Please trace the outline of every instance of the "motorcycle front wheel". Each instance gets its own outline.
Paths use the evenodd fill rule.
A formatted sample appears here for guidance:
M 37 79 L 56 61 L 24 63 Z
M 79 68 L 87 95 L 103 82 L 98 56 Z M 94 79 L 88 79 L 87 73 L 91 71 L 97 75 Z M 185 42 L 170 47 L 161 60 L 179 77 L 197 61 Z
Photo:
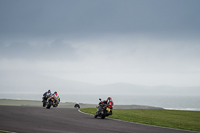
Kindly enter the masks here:
M 46 108 L 49 109 L 50 109 L 50 108 L 52 104 L 52 102 L 50 100 Z
M 104 119 L 105 117 L 105 115 L 103 115 L 102 114 L 101 119 Z
M 97 111 L 94 116 L 94 118 L 97 118 L 98 115 L 98 111 Z
M 104 119 L 105 118 L 107 113 L 106 112 L 104 109 L 102 116 L 101 114 L 101 119 Z
M 46 105 L 46 100 L 44 100 L 43 103 L 43 107 L 47 106 Z

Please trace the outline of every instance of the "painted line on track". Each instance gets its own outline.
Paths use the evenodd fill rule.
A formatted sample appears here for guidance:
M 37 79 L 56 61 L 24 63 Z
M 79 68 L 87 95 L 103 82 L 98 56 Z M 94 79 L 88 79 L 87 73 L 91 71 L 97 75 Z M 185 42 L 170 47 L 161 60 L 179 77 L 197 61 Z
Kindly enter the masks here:
M 106 117 L 108 118 L 106 119 L 109 119 L 122 122 L 131 123 L 135 124 L 148 126 L 161 128 L 170 129 L 181 131 L 190 132 L 196 133 L 200 133 L 200 132 L 187 130 L 181 129 L 172 128 L 159 126 L 153 125 L 144 124 L 140 123 L 132 122 L 122 120 L 111 118 Z M 81 113 L 94 116 L 94 115 L 83 112 L 79 109 L 78 111 Z

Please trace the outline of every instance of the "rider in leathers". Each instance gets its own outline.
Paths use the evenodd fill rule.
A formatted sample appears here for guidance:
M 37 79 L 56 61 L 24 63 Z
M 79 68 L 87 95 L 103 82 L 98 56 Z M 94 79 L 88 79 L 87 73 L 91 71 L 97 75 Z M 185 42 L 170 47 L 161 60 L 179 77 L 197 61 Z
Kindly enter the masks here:
M 106 100 L 99 102 L 103 105 L 108 104 L 106 105 L 111 105 L 113 108 L 114 104 L 111 97 L 108 97 L 107 100 Z
M 49 97 L 52 95 L 50 90 L 49 90 L 43 94 L 43 97 L 46 101 L 48 98 Z
M 114 104 L 111 97 L 108 97 L 107 100 L 102 101 L 98 104 L 101 106 L 101 109 L 102 111 L 105 105 L 110 105 L 113 109 Z
M 55 91 L 52 96 L 55 96 L 55 104 L 57 102 L 58 105 L 60 101 L 60 99 L 58 93 Z

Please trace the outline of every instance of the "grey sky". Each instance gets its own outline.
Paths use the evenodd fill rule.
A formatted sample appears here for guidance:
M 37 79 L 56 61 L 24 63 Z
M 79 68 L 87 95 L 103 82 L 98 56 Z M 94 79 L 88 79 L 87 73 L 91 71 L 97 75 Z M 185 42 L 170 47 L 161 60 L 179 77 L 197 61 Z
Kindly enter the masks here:
M 131 0 L 124 1 L 114 0 L 108 0 L 110 1 L 103 0 L 91 1 L 93 0 L 79 1 L 64 1 L 66 0 L 56 1 L 47 0 L 39 1 L 24 1 L 26 0 L 13 1 L 7 0 L 9 1 L 2 0 L 0 5 L 1 27 L 1 34 L 12 35 L 10 34 L 17 35 L 41 36 L 69 34 L 73 33 L 75 34 L 79 32 L 83 34 L 92 33 L 103 33 L 107 32 L 116 33 L 120 33 L 147 32 L 154 33 L 161 32 L 159 33 L 172 32 L 178 32 L 176 31 L 184 32 L 188 31 L 193 32 L 199 32 L 200 28 L 199 8 L 200 2 L 197 0 L 187 1 L 189 0 L 170 0 L 166 1 L 154 0 L 150 1 L 146 0 L 139 0 L 135 1 Z
M 38 1 L 31 1 L 21 0 L 17 1 L 5 0 L 0 0 L 0 72 L 5 72 L 9 71 L 18 72 L 30 72 L 70 80 L 99 84 L 105 84 L 118 82 L 122 82 L 134 84 L 149 85 L 195 86 L 200 86 L 200 15 L 199 0 L 170 0 L 166 1 L 162 0 L 128 0 L 124 1 L 114 0 L 96 0 L 74 1 L 76 0 L 67 1 L 63 0 L 57 1 L 46 0 Z

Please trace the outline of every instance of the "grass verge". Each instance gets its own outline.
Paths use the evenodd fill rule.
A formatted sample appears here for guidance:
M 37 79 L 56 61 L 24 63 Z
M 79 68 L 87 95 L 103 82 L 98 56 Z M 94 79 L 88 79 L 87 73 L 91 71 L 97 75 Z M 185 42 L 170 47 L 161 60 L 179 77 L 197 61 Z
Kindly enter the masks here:
M 113 111 L 113 115 L 108 117 L 112 118 L 126 121 L 139 123 L 152 125 L 166 127 L 180 129 L 195 131 L 199 131 L 200 133 L 200 111 L 188 111 L 168 110 L 144 109 L 114 109 Z M 87 113 L 91 114 L 95 114 L 96 110 L 96 108 L 83 108 L 85 109 L 81 109 L 81 111 Z

